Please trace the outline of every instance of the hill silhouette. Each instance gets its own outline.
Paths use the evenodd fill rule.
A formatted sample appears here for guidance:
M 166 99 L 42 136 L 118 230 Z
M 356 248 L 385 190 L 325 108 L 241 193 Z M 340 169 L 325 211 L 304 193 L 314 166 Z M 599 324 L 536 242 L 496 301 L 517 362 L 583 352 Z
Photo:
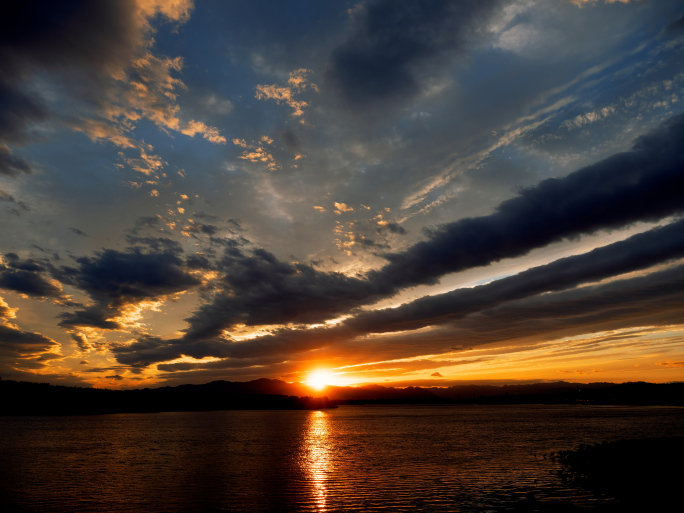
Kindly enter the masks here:
M 416 387 L 398 388 L 373 385 L 354 387 L 329 386 L 317 392 L 302 383 L 289 383 L 275 379 L 262 379 L 246 382 L 216 381 L 207 384 L 124 390 L 114 390 L 50 385 L 46 383 L 17 382 L 0 379 L 0 415 L 56 415 L 179 411 L 231 410 L 240 409 L 321 409 L 353 404 L 602 404 L 625 405 L 684 405 L 684 383 L 656 384 L 640 382 L 619 384 L 607 383 L 578 384 L 564 382 L 501 386 L 481 385 L 460 385 L 442 388 L 433 387 L 429 388 Z

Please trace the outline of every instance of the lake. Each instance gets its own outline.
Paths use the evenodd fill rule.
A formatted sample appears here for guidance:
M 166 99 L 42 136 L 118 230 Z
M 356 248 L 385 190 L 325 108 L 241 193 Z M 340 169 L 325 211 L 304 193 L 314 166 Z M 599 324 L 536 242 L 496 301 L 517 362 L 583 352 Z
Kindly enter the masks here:
M 427 511 L 463 512 L 504 511 L 532 490 L 538 500 L 570 499 L 584 506 L 602 501 L 591 494 L 562 486 L 556 475 L 557 465 L 544 456 L 552 452 L 575 448 L 579 445 L 619 439 L 664 436 L 684 436 L 684 407 L 557 406 L 529 405 L 503 406 L 450 405 L 446 406 L 348 406 L 322 411 L 225 411 L 50 417 L 0 417 L 0 511 L 19 512 L 180 512 L 366 511 L 370 512 Z

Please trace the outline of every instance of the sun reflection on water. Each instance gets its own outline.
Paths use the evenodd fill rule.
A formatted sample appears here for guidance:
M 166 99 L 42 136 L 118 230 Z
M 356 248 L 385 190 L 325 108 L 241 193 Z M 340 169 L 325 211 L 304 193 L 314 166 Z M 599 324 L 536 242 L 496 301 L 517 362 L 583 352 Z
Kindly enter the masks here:
M 328 414 L 322 411 L 312 411 L 309 416 L 308 421 L 307 439 L 305 444 L 306 458 L 305 462 L 307 478 L 311 486 L 311 499 L 315 506 L 316 511 L 327 511 L 327 485 L 328 475 L 331 470 L 330 426 Z

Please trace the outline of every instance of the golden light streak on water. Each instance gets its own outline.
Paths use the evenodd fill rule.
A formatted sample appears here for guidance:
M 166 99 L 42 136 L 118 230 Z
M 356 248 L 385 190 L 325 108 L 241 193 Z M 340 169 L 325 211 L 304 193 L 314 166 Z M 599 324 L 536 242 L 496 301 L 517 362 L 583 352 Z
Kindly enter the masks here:
M 332 464 L 330 450 L 331 445 L 330 436 L 330 425 L 327 412 L 319 411 L 314 411 L 309 414 L 305 446 L 306 454 L 304 462 L 307 478 L 311 486 L 311 498 L 315 505 L 315 511 L 323 512 L 327 511 L 327 483 Z

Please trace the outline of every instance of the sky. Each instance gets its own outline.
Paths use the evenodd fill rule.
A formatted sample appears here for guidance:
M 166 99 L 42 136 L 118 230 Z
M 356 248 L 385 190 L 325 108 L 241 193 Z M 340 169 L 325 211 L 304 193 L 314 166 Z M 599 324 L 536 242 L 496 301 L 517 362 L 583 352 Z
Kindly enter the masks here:
M 118 388 L 274 378 L 302 382 L 313 372 L 327 372 L 328 385 L 446 386 L 463 383 L 678 381 L 684 377 L 684 6 L 682 0 L 366 0 L 358 1 L 26 0 L 5 8 L 0 27 L 0 378 L 58 384 Z

